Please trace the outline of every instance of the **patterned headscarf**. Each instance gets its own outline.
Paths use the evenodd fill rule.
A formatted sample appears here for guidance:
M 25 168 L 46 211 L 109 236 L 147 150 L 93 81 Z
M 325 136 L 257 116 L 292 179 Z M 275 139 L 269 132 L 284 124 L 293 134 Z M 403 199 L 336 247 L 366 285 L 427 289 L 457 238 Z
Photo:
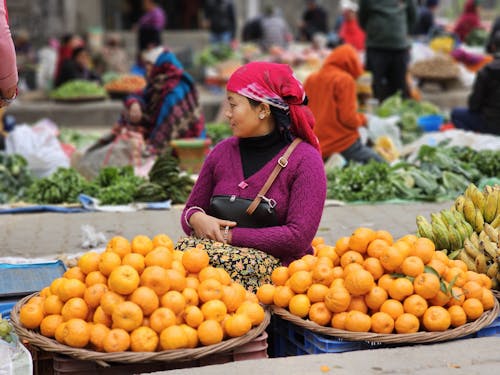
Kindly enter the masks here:
M 263 62 L 251 62 L 241 67 L 232 74 L 227 84 L 227 90 L 283 110 L 289 114 L 291 122 L 291 131 L 293 135 L 300 138 L 309 143 L 319 150 L 319 143 L 317 138 L 313 131 L 315 121 L 312 113 L 304 103 L 306 96 L 302 85 L 294 76 L 291 68 L 287 64 L 282 64 Z

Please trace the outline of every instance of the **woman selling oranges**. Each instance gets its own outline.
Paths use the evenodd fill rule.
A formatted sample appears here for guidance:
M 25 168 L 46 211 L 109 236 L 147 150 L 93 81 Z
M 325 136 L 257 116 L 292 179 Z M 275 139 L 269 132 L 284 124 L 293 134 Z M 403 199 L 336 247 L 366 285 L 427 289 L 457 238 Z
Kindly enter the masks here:
M 314 118 L 305 104 L 306 100 L 304 89 L 288 65 L 262 62 L 252 62 L 238 69 L 230 78 L 227 85 L 228 108 L 225 114 L 231 125 L 233 136 L 217 144 L 207 157 L 181 217 L 183 229 L 190 237 L 181 240 L 176 247 L 182 249 L 202 243 L 211 257 L 211 264 L 225 267 L 230 275 L 251 289 L 268 280 L 273 269 L 281 263 L 286 264 L 308 253 L 312 253 L 311 242 L 319 226 L 326 194 L 326 178 L 317 139 L 313 132 Z

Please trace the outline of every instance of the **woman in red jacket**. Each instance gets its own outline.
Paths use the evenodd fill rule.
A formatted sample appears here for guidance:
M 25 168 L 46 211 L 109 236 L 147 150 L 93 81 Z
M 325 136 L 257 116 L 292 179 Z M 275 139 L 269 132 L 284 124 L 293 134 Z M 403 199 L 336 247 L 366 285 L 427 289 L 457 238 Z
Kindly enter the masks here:
M 361 143 L 358 129 L 366 124 L 367 120 L 363 114 L 358 112 L 356 85 L 356 79 L 362 74 L 363 70 L 360 60 L 355 49 L 350 44 L 345 44 L 334 49 L 325 60 L 320 70 L 310 75 L 305 83 L 305 90 L 309 100 L 308 104 L 316 120 L 314 131 L 318 138 L 321 148 L 322 156 L 325 161 L 334 153 L 339 153 L 347 160 L 352 160 L 365 163 L 372 159 L 379 161 L 384 161 L 376 152 Z
M 17 93 L 18 72 L 17 71 L 16 57 L 14 45 L 8 24 L 8 15 L 7 11 L 6 0 L 0 0 L 0 57 L 1 55 L 0 64 L 0 108 L 6 106 L 16 97 Z

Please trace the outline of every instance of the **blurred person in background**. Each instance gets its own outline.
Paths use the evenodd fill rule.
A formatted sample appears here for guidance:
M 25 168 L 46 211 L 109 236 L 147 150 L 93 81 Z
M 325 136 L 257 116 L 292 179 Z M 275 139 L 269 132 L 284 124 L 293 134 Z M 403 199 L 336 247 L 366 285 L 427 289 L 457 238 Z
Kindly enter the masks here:
M 322 66 L 319 70 L 308 77 L 304 85 L 307 96 L 309 100 L 308 105 L 316 120 L 314 131 L 318 138 L 320 145 L 323 159 L 325 163 L 334 153 L 340 153 L 344 159 L 365 163 L 371 160 L 384 161 L 381 157 L 370 148 L 362 144 L 359 132 L 359 128 L 367 124 L 366 116 L 358 112 L 356 80 L 363 74 L 363 67 L 356 50 L 350 44 L 344 44 L 334 49 L 325 60 Z
M 399 91 L 406 99 L 410 95 L 406 80 L 407 76 L 407 67 L 409 60 L 409 52 L 411 45 L 409 34 L 414 27 L 416 21 L 417 7 L 415 0 L 380 0 L 376 1 L 361 0 L 359 4 L 359 22 L 366 34 L 366 69 L 372 73 L 373 79 L 372 85 L 375 98 L 381 103 L 386 98 L 393 95 Z
M 71 59 L 66 59 L 63 63 L 60 71 L 55 83 L 55 88 L 69 81 L 80 79 L 78 80 L 100 81 L 100 77 L 92 70 L 92 64 L 90 55 L 86 47 L 82 46 L 81 47 L 75 48 L 72 53 Z
M 104 62 L 104 68 L 105 72 L 126 73 L 129 71 L 129 59 L 126 51 L 123 45 L 120 35 L 116 33 L 112 33 L 107 37 L 106 42 L 102 49 L 102 58 Z
M 157 4 L 154 0 L 142 0 L 142 5 L 144 13 L 140 18 L 137 25 L 133 28 L 138 31 L 138 50 L 141 52 L 151 47 L 160 41 L 161 43 L 161 34 L 166 25 L 167 17 L 162 7 Z
M 283 18 L 282 13 L 278 8 L 272 5 L 267 5 L 264 9 L 264 14 L 261 20 L 262 37 L 260 41 L 261 46 L 264 51 L 268 51 L 273 46 L 287 49 L 289 42 L 293 39 L 288 25 L 285 19 Z
M 203 10 L 205 27 L 210 31 L 210 43 L 218 43 L 229 44 L 236 38 L 236 30 L 237 24 L 236 19 L 235 8 L 232 0 L 205 0 Z
M 37 58 L 36 53 L 30 40 L 30 35 L 28 31 L 24 29 L 21 29 L 14 34 L 14 43 L 16 51 L 16 56 L 19 79 L 19 86 L 23 89 L 32 90 L 36 88 L 36 74 Z
M 495 33 L 500 30 L 500 16 L 498 16 L 494 21 L 494 22 L 489 33 L 488 38 L 486 44 L 486 52 L 490 54 L 494 54 L 494 41 L 493 43 Z
M 314 34 L 318 33 L 327 34 L 328 32 L 328 15 L 325 9 L 318 4 L 317 0 L 306 0 L 306 8 L 302 16 L 302 20 L 299 24 L 299 39 L 303 41 L 312 41 Z
M 7 106 L 17 95 L 18 71 L 16 61 L 16 55 L 14 45 L 10 31 L 8 21 L 8 14 L 5 0 L 0 0 L 0 69 L 0 108 Z
M 481 27 L 479 12 L 479 0 L 467 0 L 464 6 L 462 13 L 454 27 L 453 32 L 457 35 L 461 42 L 464 42 L 469 34 L 473 29 Z
M 56 66 L 54 73 L 54 83 L 58 80 L 63 63 L 67 60 L 72 59 L 73 50 L 76 48 L 83 47 L 85 44 L 83 38 L 78 35 L 74 34 L 66 34 L 61 37 L 58 52 Z
M 417 22 L 413 30 L 412 34 L 416 36 L 430 36 L 433 31 L 436 31 L 437 26 L 435 22 L 435 14 L 439 6 L 439 0 L 425 0 L 423 5 L 419 6 L 417 18 Z
M 359 51 L 363 51 L 365 48 L 365 34 L 359 25 L 357 19 L 357 12 L 359 8 L 357 4 L 352 1 L 348 0 L 342 0 L 341 3 L 342 21 L 339 30 L 339 36 L 343 42 L 350 44 L 354 47 Z
M 38 52 L 38 61 L 39 61 L 36 80 L 37 80 L 37 88 L 46 91 L 53 89 L 55 72 L 57 61 L 57 52 L 59 48 L 59 41 L 55 38 L 49 38 L 47 44 L 41 48 Z
M 481 69 L 476 76 L 471 93 L 468 99 L 468 108 L 456 108 L 451 111 L 451 120 L 455 127 L 461 129 L 484 133 L 500 135 L 500 30 L 494 34 L 492 47 L 494 60 Z

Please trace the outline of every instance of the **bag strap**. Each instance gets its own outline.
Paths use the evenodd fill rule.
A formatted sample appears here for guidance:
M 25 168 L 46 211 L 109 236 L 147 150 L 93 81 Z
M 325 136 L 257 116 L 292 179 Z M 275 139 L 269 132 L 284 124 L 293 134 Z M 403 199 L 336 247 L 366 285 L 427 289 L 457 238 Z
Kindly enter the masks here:
M 278 160 L 277 164 L 271 173 L 263 186 L 257 195 L 249 206 L 246 211 L 247 214 L 252 215 L 255 210 L 260 203 L 267 192 L 276 178 L 283 168 L 287 166 L 289 157 L 293 151 L 302 140 L 299 138 L 295 138 L 293 142 L 290 144 L 285 152 Z

